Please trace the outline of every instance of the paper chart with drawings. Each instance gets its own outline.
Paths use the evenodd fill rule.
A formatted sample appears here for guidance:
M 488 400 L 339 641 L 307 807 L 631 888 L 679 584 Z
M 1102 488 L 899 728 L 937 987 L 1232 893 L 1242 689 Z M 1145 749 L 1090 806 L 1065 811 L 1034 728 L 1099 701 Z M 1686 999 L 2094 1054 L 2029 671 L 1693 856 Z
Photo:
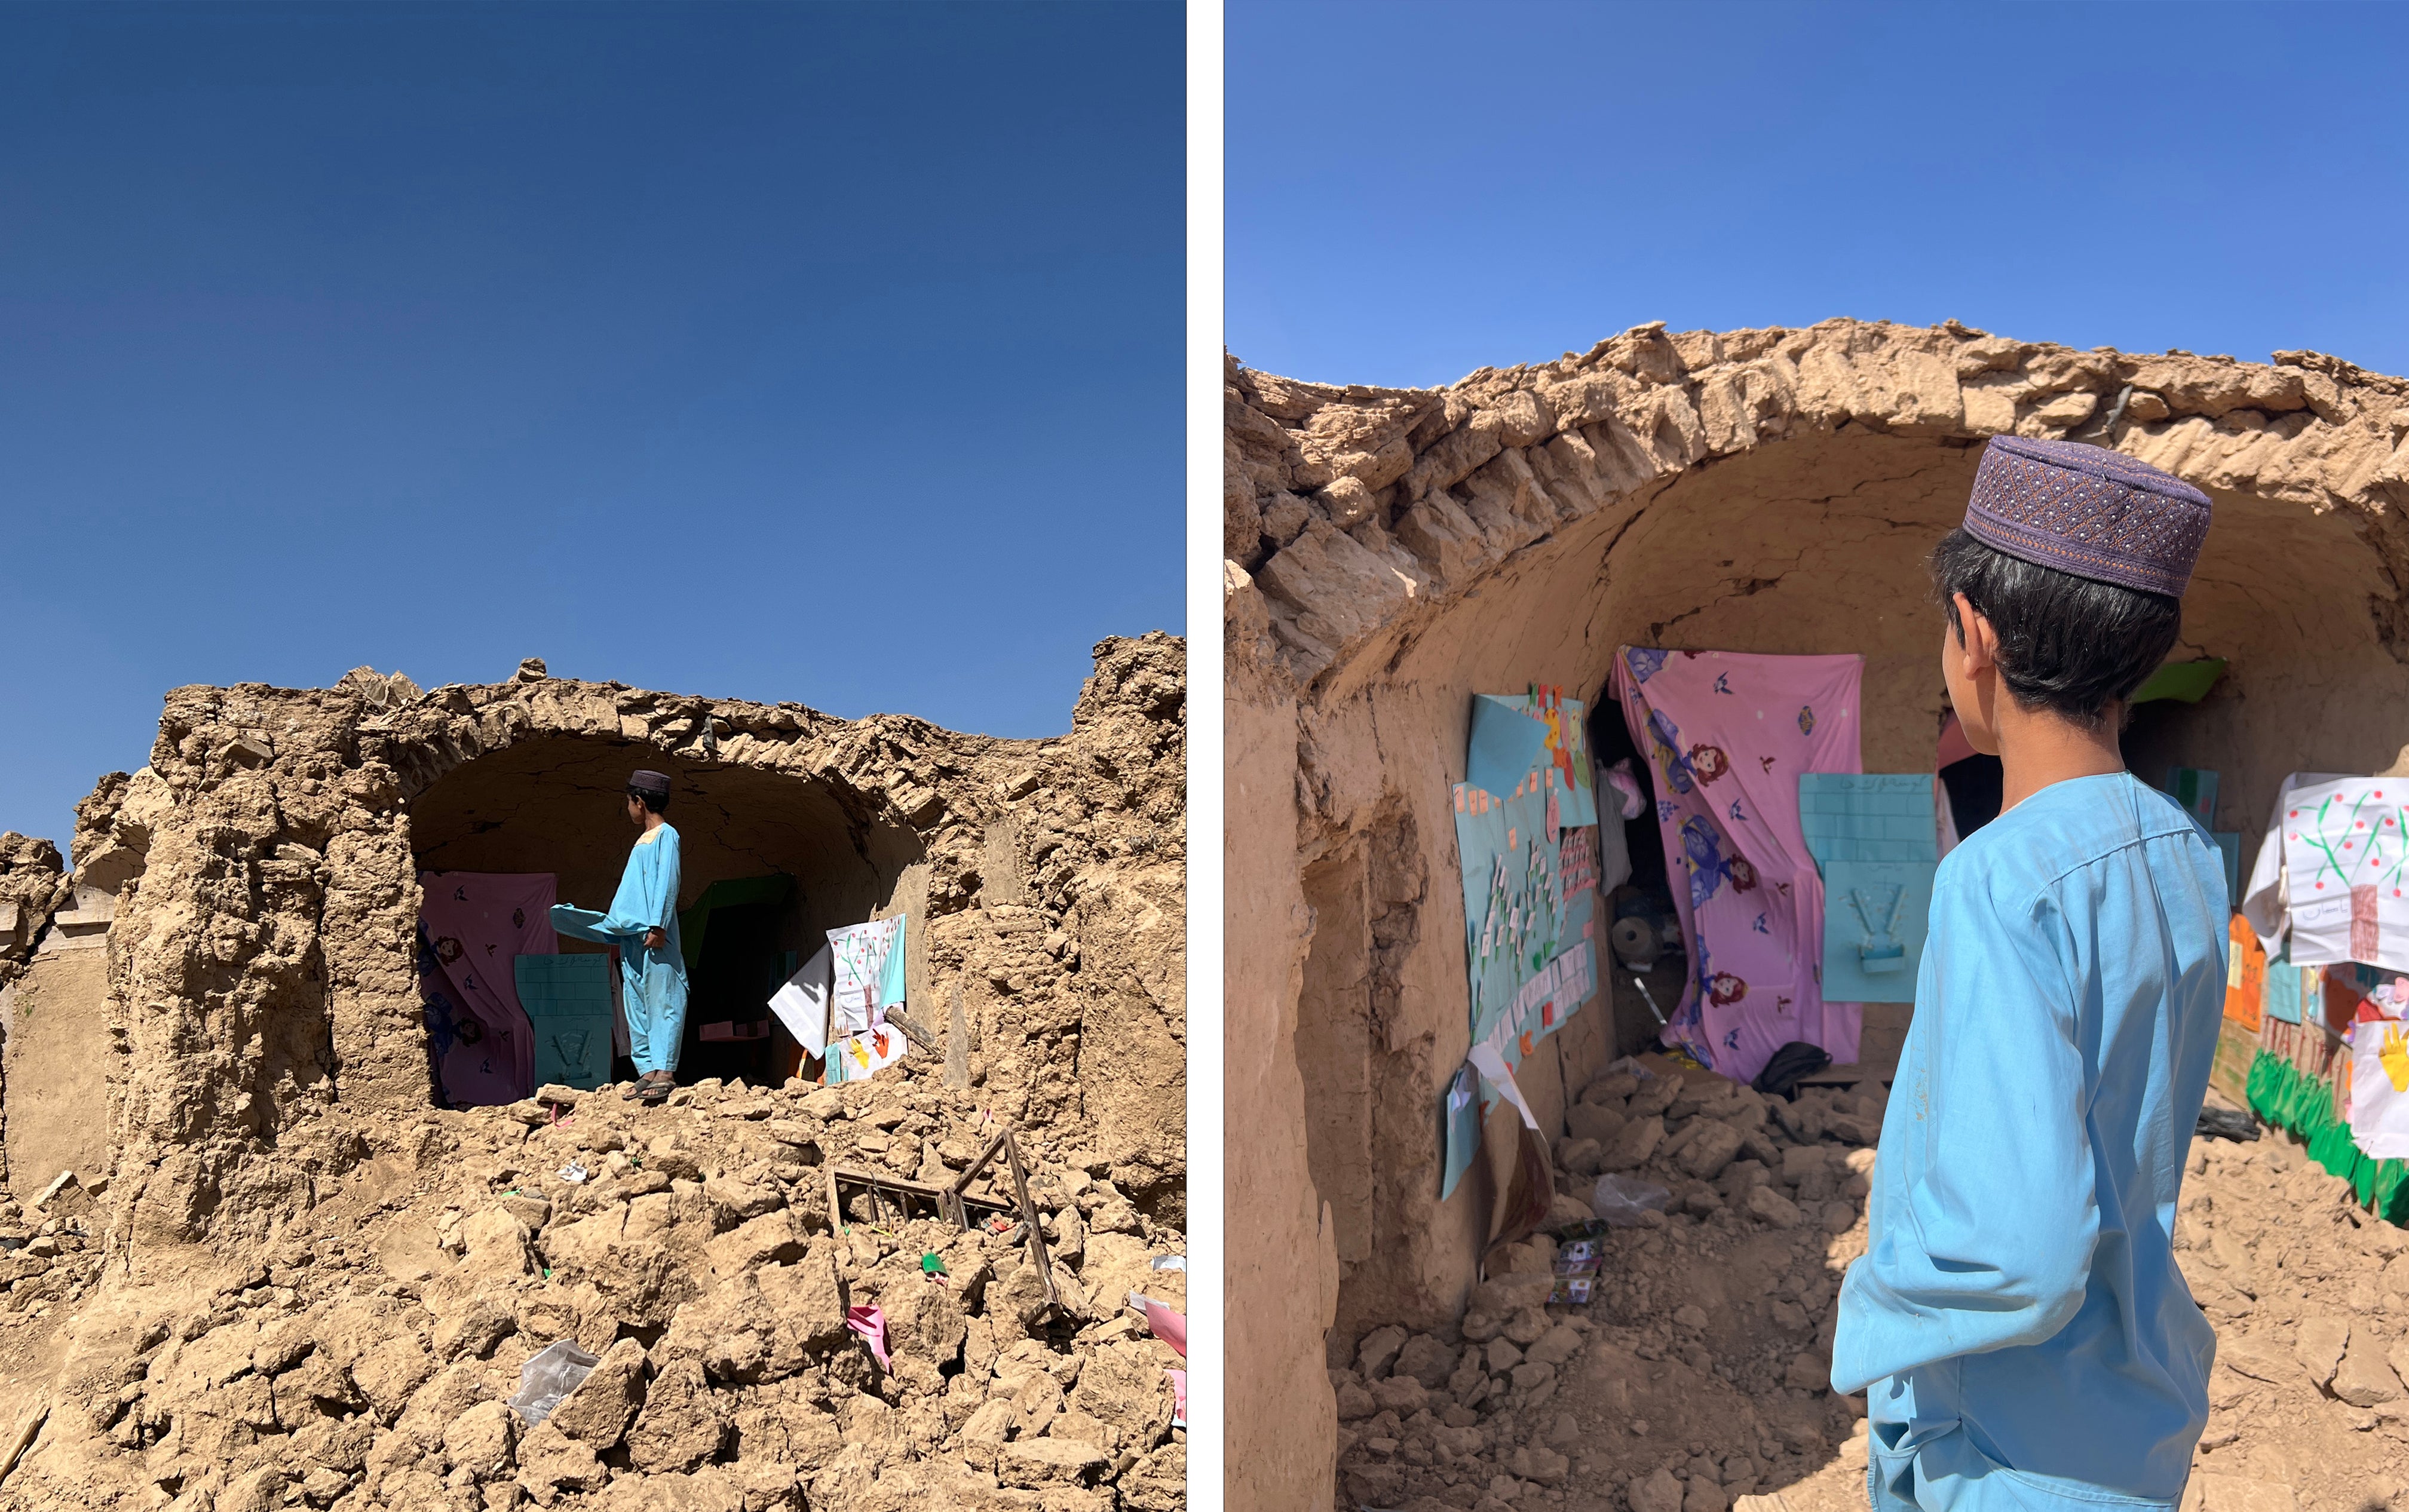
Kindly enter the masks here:
M 2288 958 L 2299 966 L 2356 962 L 2409 972 L 2409 781 L 2381 778 L 2352 778 L 2299 787 L 2287 795 L 2281 811 L 2286 909 L 2290 925 Z
M 825 1058 L 826 1078 L 832 1083 L 863 1078 L 902 1058 L 912 1047 L 901 1032 L 886 1023 L 886 1012 L 905 1002 L 906 918 L 904 914 L 827 931 L 828 943 L 768 1001 L 772 1014 L 811 1057 Z
M 1591 938 L 1599 869 L 1594 769 L 1587 751 L 1584 705 L 1550 688 L 1520 696 L 1479 696 L 1473 701 L 1465 781 L 1451 788 L 1464 899 L 1472 1042 L 1504 1068 L 1511 1068 L 1596 993 L 1596 976 Z M 1465 1067 L 1451 1083 L 1444 1101 L 1442 1198 L 1454 1190 L 1478 1145 L 1480 1112 L 1502 1093 L 1494 1081 Z

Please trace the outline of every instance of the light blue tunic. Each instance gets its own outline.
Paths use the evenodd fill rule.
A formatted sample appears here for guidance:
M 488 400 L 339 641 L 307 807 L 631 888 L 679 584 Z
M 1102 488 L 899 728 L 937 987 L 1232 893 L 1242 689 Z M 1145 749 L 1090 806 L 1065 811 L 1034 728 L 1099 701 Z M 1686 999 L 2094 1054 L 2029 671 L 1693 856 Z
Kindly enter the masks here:
M 2119 772 L 2054 784 L 1971 835 L 1940 865 L 1914 1005 L 1874 1170 L 1868 1253 L 1850 1268 L 1841 1292 L 1832 1370 L 1836 1391 L 1868 1390 L 1873 1505 L 1948 1512 L 2175 1505 L 2205 1418 L 2214 1339 L 2170 1249 L 2178 1190 L 2219 1030 L 2229 910 L 2219 851 L 2172 799 Z
M 687 1003 L 687 983 L 676 907 L 680 883 L 680 842 L 676 830 L 665 822 L 636 841 L 608 914 L 600 914 L 562 904 L 550 912 L 556 932 L 619 947 L 630 1055 L 639 1073 L 674 1072 L 681 1045 Z M 665 930 L 666 948 L 653 949 L 643 943 L 645 931 L 656 928 Z

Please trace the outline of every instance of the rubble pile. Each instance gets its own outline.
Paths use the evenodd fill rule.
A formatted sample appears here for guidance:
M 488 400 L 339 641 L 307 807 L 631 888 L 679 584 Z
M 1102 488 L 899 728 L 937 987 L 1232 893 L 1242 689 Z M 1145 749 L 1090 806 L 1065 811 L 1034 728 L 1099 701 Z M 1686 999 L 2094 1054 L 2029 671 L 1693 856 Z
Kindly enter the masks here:
M 1331 1375 L 1340 1409 L 1342 1504 L 1424 1511 L 1555 1507 L 1669 1512 L 1854 1512 L 1865 1505 L 1865 1404 L 1829 1392 L 1828 1365 L 1839 1277 L 1865 1246 L 1864 1204 L 1885 1095 L 1876 1082 L 1845 1090 L 1809 1088 L 1792 1104 L 1698 1073 L 1681 1084 L 1616 1072 L 1588 1088 L 1559 1147 L 1558 1224 L 1579 1218 L 1570 1192 L 1623 1172 L 1665 1188 L 1666 1210 L 1606 1232 L 1595 1299 L 1586 1307 L 1547 1303 L 1557 1241 L 1544 1234 L 1511 1249 L 1453 1330 L 1416 1335 L 1391 1326 L 1367 1334 Z M 2369 1217 L 2344 1182 L 2313 1164 L 2297 1144 L 2272 1133 L 2251 1143 L 2195 1138 L 2174 1240 L 2185 1279 L 2219 1333 L 2210 1410 L 2184 1512 L 2367 1512 L 2409 1506 L 2409 1232 Z
M 2187 1512 L 2242 1507 L 2361 1512 L 2409 1507 L 2409 1232 L 2370 1216 L 2344 1182 L 2314 1164 L 2299 1144 L 2271 1130 L 2254 1143 L 2195 1139 L 2173 1243 L 2186 1281 L 2218 1334 L 2217 1361 L 2210 1379 L 2211 1416 L 2195 1462 Z
M 103 1264 L 95 1224 L 95 1199 L 106 1193 L 107 1178 L 95 1178 L 88 1188 L 71 1173 L 61 1173 L 27 1205 L 0 1193 L 0 1329 L 15 1329 L 48 1316 L 58 1303 L 78 1299 L 98 1280 Z
M 656 1506 L 705 1509 L 966 1507 L 1149 1512 L 1181 1505 L 1186 1457 L 1168 1372 L 1185 1361 L 1128 1309 L 1132 1290 L 1184 1309 L 1183 1235 L 1145 1214 L 1103 1174 L 1106 1161 L 1038 1132 L 1023 1146 L 1049 1253 L 1053 1303 L 1017 1222 L 991 1219 L 973 1231 L 846 1192 L 844 1212 L 828 1211 L 828 1164 L 948 1187 L 991 1138 L 994 1122 L 971 1095 L 898 1077 L 835 1087 L 696 1084 L 656 1109 L 555 1087 L 510 1108 L 431 1113 L 411 1131 L 411 1163 L 378 1162 L 327 1187 L 241 1276 L 182 1298 L 165 1285 L 113 1294 L 113 1317 L 90 1317 L 50 1403 L 42 1445 L 7 1480 L 11 1505 L 369 1508 Z M 571 1339 L 599 1363 L 539 1425 L 508 1404 L 530 1356 Z M 888 1365 L 847 1322 L 848 1308 L 882 1311 Z
M 1453 1330 L 1421 1335 L 1388 1327 L 1366 1335 L 1332 1378 L 1339 1401 L 1341 1486 L 1349 1504 L 1412 1510 L 1625 1506 L 1638 1512 L 1724 1512 L 1735 1498 L 1806 1479 L 1841 1446 L 1854 1446 L 1862 1471 L 1862 1402 L 1828 1392 L 1828 1362 L 1839 1274 L 1865 1246 L 1864 1202 L 1886 1095 L 1877 1081 L 1853 1088 L 1805 1087 L 1795 1103 L 1651 1057 L 1653 1074 L 1614 1069 L 1581 1093 L 1555 1151 L 1559 1189 L 1551 1225 L 1585 1224 L 1600 1174 L 1633 1176 L 1663 1189 L 1666 1207 L 1603 1233 L 1596 1293 L 1586 1306 L 1548 1303 L 1559 1245 L 1545 1232 L 1506 1250 Z
M 169 694 L 148 767 L 104 778 L 79 812 L 72 874 L 48 842 L 0 841 L 1 991 L 87 893 L 106 931 L 106 976 L 64 1011 L 102 1071 L 90 1104 L 46 1115 L 106 1130 L 92 1167 L 30 1199 L 49 1173 L 22 1172 L 0 1216 L 0 1499 L 12 1509 L 572 1506 L 1153 1509 L 1181 1499 L 1185 1448 L 1172 1428 L 1176 1355 L 1128 1305 L 1134 1291 L 1183 1311 L 1185 1203 L 1185 646 L 1162 633 L 1103 641 L 1065 736 L 1028 742 L 959 734 L 894 714 L 847 722 L 812 711 L 555 678 L 531 658 L 506 683 L 429 688 L 362 668 L 330 689 L 183 687 Z M 863 1085 L 695 1083 L 657 1108 L 555 1087 L 510 1108 L 437 1109 L 415 966 L 419 823 L 439 783 L 486 759 L 521 775 L 650 764 L 723 783 L 733 802 L 814 814 L 817 840 L 764 864 L 841 864 L 858 906 L 910 914 L 916 1054 Z M 855 1205 L 831 1213 L 829 1166 L 947 1187 L 1005 1126 L 1015 1129 L 1052 1258 L 1041 1276 L 1023 1235 Z M 593 1374 L 541 1422 L 508 1405 L 529 1358 L 566 1340 L 594 1356 Z M 40 1130 L 22 1095 L 7 1108 L 10 1145 Z M 886 1323 L 878 1347 L 847 1313 L 876 1308 Z

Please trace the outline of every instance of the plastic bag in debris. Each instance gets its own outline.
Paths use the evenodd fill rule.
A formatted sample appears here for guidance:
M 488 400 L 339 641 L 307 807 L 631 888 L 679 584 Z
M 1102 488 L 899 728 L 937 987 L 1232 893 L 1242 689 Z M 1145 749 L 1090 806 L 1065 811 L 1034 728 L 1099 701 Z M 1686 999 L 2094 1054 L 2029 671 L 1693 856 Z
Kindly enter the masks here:
M 2203 1106 L 2196 1120 L 2195 1134 L 2238 1142 L 2255 1141 L 2260 1138 L 2259 1127 L 2254 1114 L 2245 1110 Z
M 1600 1220 L 1613 1227 L 1636 1227 L 1644 1221 L 1642 1215 L 1650 1211 L 1663 1211 L 1668 1204 L 1670 1194 L 1667 1188 L 1632 1177 L 1610 1174 L 1599 1177 L 1591 1205 Z
M 575 1390 L 599 1363 L 600 1358 L 579 1347 L 573 1341 L 561 1341 L 545 1347 L 522 1365 L 520 1391 L 507 1400 L 529 1428 L 541 1425 L 566 1396 Z

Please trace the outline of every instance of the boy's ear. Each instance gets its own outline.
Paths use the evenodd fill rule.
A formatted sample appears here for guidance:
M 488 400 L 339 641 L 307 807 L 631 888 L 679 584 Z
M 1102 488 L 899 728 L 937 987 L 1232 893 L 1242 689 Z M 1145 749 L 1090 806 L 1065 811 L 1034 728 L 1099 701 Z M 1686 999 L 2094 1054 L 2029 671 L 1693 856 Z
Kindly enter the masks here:
M 1975 610 L 1965 593 L 1953 594 L 1953 607 L 1961 633 L 1960 639 L 1969 674 L 1977 674 L 1996 664 L 1997 633 L 1987 618 Z

